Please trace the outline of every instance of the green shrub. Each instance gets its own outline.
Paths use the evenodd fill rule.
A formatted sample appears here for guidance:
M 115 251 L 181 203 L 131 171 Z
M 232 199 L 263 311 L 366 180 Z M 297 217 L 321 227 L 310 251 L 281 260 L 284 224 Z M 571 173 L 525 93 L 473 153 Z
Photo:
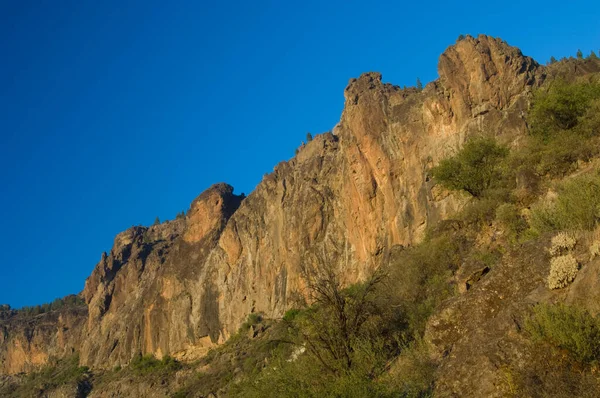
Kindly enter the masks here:
M 600 217 L 600 175 L 596 172 L 570 179 L 562 184 L 558 187 L 558 197 L 554 200 L 543 200 L 532 207 L 531 225 L 540 232 L 547 231 L 572 230 L 593 230 L 596 226 Z
M 130 367 L 136 374 L 145 375 L 156 372 L 167 373 L 173 372 L 181 369 L 181 364 L 176 360 L 168 355 L 163 357 L 161 360 L 156 359 L 153 354 L 138 355 L 130 362 Z
M 508 148 L 498 145 L 494 139 L 481 137 L 467 141 L 462 149 L 453 157 L 441 161 L 440 164 L 432 169 L 432 174 L 437 181 L 447 188 L 453 190 L 463 190 L 475 197 L 482 197 L 487 190 L 501 186 L 505 181 L 502 171 L 502 161 L 508 154 Z
M 299 397 L 364 398 L 388 398 L 405 396 L 398 391 L 393 390 L 387 383 L 367 377 L 359 372 L 346 372 L 337 376 L 322 371 L 311 357 L 303 356 L 291 362 L 283 359 L 279 359 L 261 373 L 253 377 L 231 385 L 227 395 L 242 398 L 295 398 Z
M 528 227 L 526 220 L 521 215 L 518 208 L 513 204 L 505 203 L 496 208 L 496 218 L 506 230 L 509 239 L 514 242 L 518 240 L 520 236 Z
M 559 348 L 568 350 L 578 361 L 591 362 L 600 358 L 600 323 L 598 319 L 590 315 L 586 310 L 562 304 L 555 305 L 539 304 L 534 309 L 531 317 L 525 324 L 525 329 L 534 341 L 545 342 Z
M 546 175 L 554 177 L 561 177 L 576 169 L 578 160 L 588 161 L 599 153 L 598 137 L 600 132 L 600 83 L 594 82 L 587 82 L 569 83 L 562 80 L 554 80 L 548 86 L 538 90 L 534 95 L 533 104 L 528 116 L 528 121 L 532 138 L 523 150 L 521 158 L 540 175 Z
M 90 376 L 89 369 L 84 366 L 79 366 L 79 358 L 77 354 L 59 360 L 51 358 L 48 364 L 43 367 L 38 371 L 32 372 L 20 379 L 15 384 L 9 383 L 6 384 L 0 375 L 0 396 L 5 397 L 30 397 L 49 396 L 48 392 L 60 386 L 67 385 L 77 388 L 80 393 L 89 393 L 89 383 L 87 383 Z
M 431 237 L 419 245 L 405 250 L 392 260 L 390 275 L 390 290 L 392 297 L 388 300 L 398 306 L 398 310 L 403 313 L 407 324 L 405 333 L 410 337 L 421 336 L 424 331 L 427 320 L 443 300 L 451 296 L 454 292 L 454 288 L 449 281 L 454 272 L 458 269 L 463 260 L 467 256 L 470 244 L 459 232 L 445 232 L 439 236 Z
M 470 202 L 464 207 L 458 215 L 458 218 L 463 221 L 469 226 L 477 227 L 490 224 L 495 218 L 496 214 L 496 210 L 500 203 L 496 198 L 483 198 L 483 199 Z
M 287 311 L 286 312 L 283 317 L 283 320 L 287 322 L 292 322 L 301 312 L 301 310 L 297 309 L 291 309 Z
M 528 116 L 528 121 L 530 125 L 532 134 L 546 141 L 551 139 L 558 134 L 565 134 L 565 131 L 573 129 L 578 125 L 581 117 L 585 115 L 594 101 L 600 98 L 600 84 L 587 82 L 577 83 L 568 83 L 560 79 L 552 82 L 547 89 L 540 89 L 534 94 L 533 104 Z

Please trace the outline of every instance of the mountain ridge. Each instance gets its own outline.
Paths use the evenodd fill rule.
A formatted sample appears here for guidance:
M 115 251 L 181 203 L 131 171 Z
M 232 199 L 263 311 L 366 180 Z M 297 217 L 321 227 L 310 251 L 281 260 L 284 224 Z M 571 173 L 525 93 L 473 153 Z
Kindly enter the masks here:
M 328 264 L 342 273 L 345 284 L 357 283 L 389 258 L 394 248 L 422 242 L 427 228 L 463 207 L 469 198 L 442 188 L 431 180 L 431 168 L 456 152 L 469 137 L 489 135 L 512 147 L 518 147 L 527 130 L 526 114 L 533 90 L 545 81 L 549 70 L 501 40 L 482 35 L 461 39 L 439 56 L 438 77 L 421 91 L 384 84 L 380 73 L 368 72 L 350 81 L 344 92 L 345 104 L 340 121 L 330 132 L 318 135 L 301 147 L 293 159 L 278 164 L 247 197 L 234 195 L 232 187 L 224 183 L 215 184 L 196 197 L 185 217 L 149 227 L 133 227 L 116 235 L 113 247 L 94 268 L 81 294 L 87 306 L 38 316 L 26 325 L 0 319 L 0 373 L 9 374 L 32 371 L 48 362 L 51 357 L 63 357 L 78 351 L 82 365 L 103 370 L 128 364 L 137 354 L 151 354 L 159 358 L 169 355 L 186 362 L 203 357 L 209 349 L 230 339 L 250 313 L 262 313 L 268 318 L 280 318 L 306 295 L 301 267 Z M 591 63 L 568 73 L 576 75 L 600 71 L 599 63 Z M 434 341 L 441 332 L 431 327 L 428 336 Z

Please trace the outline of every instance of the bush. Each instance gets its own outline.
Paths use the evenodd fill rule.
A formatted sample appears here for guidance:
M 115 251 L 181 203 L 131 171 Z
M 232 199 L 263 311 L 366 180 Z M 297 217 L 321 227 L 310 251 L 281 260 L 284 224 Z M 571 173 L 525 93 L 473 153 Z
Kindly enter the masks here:
M 230 395 L 244 397 L 295 397 L 299 396 L 330 397 L 394 397 L 378 379 L 387 370 L 387 365 L 400 349 L 395 319 L 399 312 L 390 308 L 387 301 L 378 299 L 378 290 L 387 274 L 377 270 L 367 281 L 344 288 L 337 272 L 328 265 L 302 268 L 302 273 L 313 305 L 300 311 L 292 309 L 286 313 L 288 335 L 286 339 L 299 349 L 292 353 L 288 352 L 273 358 L 261 372 L 231 386 Z
M 532 207 L 531 225 L 540 232 L 547 231 L 574 230 L 593 230 L 600 219 L 600 174 L 596 173 L 584 175 L 570 179 L 562 184 L 558 188 L 558 197 L 553 200 L 545 200 L 538 203 Z
M 151 353 L 146 355 L 138 355 L 131 361 L 130 366 L 134 372 L 141 375 L 145 375 L 156 372 L 167 373 L 173 372 L 178 370 L 181 368 L 181 364 L 176 360 L 168 355 L 163 357 L 161 360 L 156 359 Z
M 440 164 L 432 169 L 432 173 L 435 179 L 446 188 L 453 190 L 463 190 L 475 197 L 482 197 L 487 190 L 501 186 L 504 180 L 501 165 L 502 160 L 508 155 L 508 148 L 498 145 L 494 139 L 481 137 L 467 141 L 462 149 L 453 157 L 441 161 Z
M 287 311 L 286 312 L 283 317 L 283 320 L 287 322 L 292 322 L 301 312 L 301 310 L 297 309 L 291 309 Z
M 565 252 L 572 250 L 575 246 L 576 242 L 576 238 L 572 234 L 565 232 L 561 232 L 554 236 L 551 241 L 551 246 L 549 250 L 550 254 L 553 256 L 561 254 L 565 254 Z
M 15 378 L 16 384 L 10 383 L 10 378 L 7 379 L 0 376 L 0 396 L 5 397 L 34 397 L 49 396 L 53 394 L 53 390 L 60 386 L 67 385 L 73 390 L 77 390 L 82 396 L 86 396 L 89 392 L 90 386 L 89 380 L 91 376 L 87 367 L 83 366 L 79 366 L 79 356 L 76 354 L 62 359 L 50 358 L 47 365 L 36 371 L 30 373 L 23 377 L 19 377 Z M 3 383 L 8 380 L 7 384 Z
M 597 137 L 600 132 L 600 83 L 592 82 L 569 83 L 562 80 L 554 80 L 546 87 L 538 90 L 534 95 L 533 104 L 528 116 L 528 121 L 532 138 L 525 150 L 527 161 L 536 170 L 539 175 L 563 176 L 577 168 L 577 161 L 588 161 L 599 152 Z
M 559 134 L 565 134 L 565 131 L 573 129 L 578 125 L 581 117 L 585 115 L 595 100 L 600 98 L 600 84 L 587 82 L 577 83 L 568 83 L 563 80 L 554 80 L 547 89 L 540 89 L 535 93 L 532 107 L 529 113 L 528 120 L 531 127 L 531 133 L 535 136 L 547 141 Z
M 423 341 L 419 339 L 409 345 L 396 360 L 385 380 L 390 385 L 396 390 L 400 392 L 400 397 L 427 397 L 432 396 L 432 392 L 435 380 L 435 373 L 436 366 L 432 358 L 427 346 Z
M 559 289 L 568 286 L 575 278 L 579 268 L 577 261 L 572 254 L 567 254 L 565 255 L 552 258 L 550 264 L 550 273 L 548 279 L 548 287 L 551 289 Z
M 468 253 L 469 243 L 460 233 L 445 232 L 441 235 L 429 238 L 418 246 L 403 250 L 397 257 L 392 259 L 390 280 L 392 284 L 389 289 L 392 296 L 389 302 L 398 302 L 398 310 L 404 313 L 407 325 L 405 333 L 411 337 L 423 335 L 427 320 L 443 300 L 451 296 L 454 292 L 454 286 L 449 282 L 453 274 L 459 267 Z
M 483 199 L 472 201 L 465 206 L 458 215 L 458 218 L 464 222 L 467 225 L 476 227 L 491 224 L 494 219 L 496 214 L 496 210 L 500 203 L 496 198 L 484 198 Z
M 310 356 L 323 372 L 337 376 L 343 373 L 354 371 L 373 377 L 381 373 L 381 368 L 393 355 L 397 354 L 398 348 L 393 328 L 393 318 L 398 315 L 377 300 L 377 292 L 379 287 L 387 277 L 383 271 L 377 270 L 367 281 L 344 288 L 339 274 L 327 265 L 314 267 L 307 267 L 302 270 L 302 274 L 309 291 L 313 305 L 297 315 L 293 323 L 301 338 L 297 343 L 306 347 L 306 355 Z
M 546 175 L 552 177 L 562 177 L 577 169 L 577 160 L 588 161 L 599 152 L 597 147 L 587 140 L 582 137 L 575 134 L 566 134 L 555 137 L 550 142 L 537 141 L 529 148 L 531 151 L 530 155 L 535 164 L 534 168 L 539 175 Z
M 520 215 L 519 210 L 514 204 L 504 203 L 497 208 L 496 213 L 496 218 L 506 230 L 508 236 L 511 241 L 517 241 L 519 237 L 528 227 L 526 220 Z
M 562 304 L 556 305 L 541 304 L 534 307 L 532 317 L 525 322 L 525 329 L 534 341 L 545 342 L 559 348 L 568 350 L 578 361 L 589 362 L 598 360 L 600 356 L 600 322 L 583 309 Z

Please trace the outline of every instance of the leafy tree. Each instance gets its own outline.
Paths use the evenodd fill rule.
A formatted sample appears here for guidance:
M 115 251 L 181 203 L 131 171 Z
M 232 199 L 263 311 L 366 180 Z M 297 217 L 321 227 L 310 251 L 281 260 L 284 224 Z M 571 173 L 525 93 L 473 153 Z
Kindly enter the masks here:
M 457 39 L 457 41 L 460 41 L 465 39 L 465 35 L 464 34 L 460 34 Z
M 417 90 L 422 91 L 423 89 L 423 85 L 419 78 L 417 78 L 416 82 L 416 86 Z
M 153 225 L 158 225 L 160 224 L 160 220 L 158 216 L 157 216 L 154 221 Z
M 579 48 L 576 54 L 577 58 L 579 59 L 583 59 L 583 54 L 581 50 Z
M 549 62 L 549 64 L 553 64 L 557 62 L 556 58 L 553 56 L 551 56 Z
M 481 137 L 467 141 L 462 149 L 453 157 L 441 161 L 439 165 L 433 168 L 432 172 L 435 179 L 448 189 L 455 190 L 463 190 L 478 198 L 482 197 L 486 190 L 498 186 L 502 181 L 501 161 L 508 155 L 508 148 L 498 145 L 494 139 Z
M 306 137 L 306 141 L 309 142 L 313 140 L 313 137 L 311 133 L 309 132 L 307 132 Z
M 598 57 L 594 51 L 592 50 L 590 53 L 590 54 L 589 58 L 592 59 L 598 59 Z

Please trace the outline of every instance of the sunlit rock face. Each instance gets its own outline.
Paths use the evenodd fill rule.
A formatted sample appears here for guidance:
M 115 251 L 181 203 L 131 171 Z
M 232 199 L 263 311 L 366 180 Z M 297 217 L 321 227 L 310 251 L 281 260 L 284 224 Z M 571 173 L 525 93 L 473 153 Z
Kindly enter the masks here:
M 263 312 L 269 317 L 279 317 L 305 294 L 299 269 L 325 263 L 341 270 L 347 284 L 361 279 L 384 260 L 393 245 L 410 245 L 422 239 L 427 226 L 457 209 L 465 200 L 434 187 L 428 173 L 433 165 L 458 150 L 468 136 L 479 134 L 495 135 L 505 142 L 517 145 L 526 128 L 524 118 L 531 90 L 544 79 L 544 68 L 501 40 L 483 36 L 461 40 L 441 54 L 438 68 L 440 77 L 420 91 L 383 83 L 380 73 L 366 73 L 350 81 L 345 91 L 345 106 L 339 123 L 330 132 L 319 135 L 302 147 L 293 159 L 278 164 L 246 199 L 233 194 L 233 187 L 219 183 L 198 196 L 184 218 L 147 228 L 134 226 L 116 237 L 113 250 L 101 259 L 81 292 L 89 308 L 69 345 L 80 353 L 82 364 L 105 368 L 128 363 L 136 353 L 151 353 L 159 357 L 168 354 L 183 359 L 195 359 L 234 333 L 250 312 Z M 50 352 L 58 352 L 58 327 L 41 332 L 50 336 L 39 345 L 29 345 L 18 355 L 16 329 L 8 324 L 0 336 L 0 371 L 13 373 L 28 369 L 24 356 L 32 363 L 43 363 Z

